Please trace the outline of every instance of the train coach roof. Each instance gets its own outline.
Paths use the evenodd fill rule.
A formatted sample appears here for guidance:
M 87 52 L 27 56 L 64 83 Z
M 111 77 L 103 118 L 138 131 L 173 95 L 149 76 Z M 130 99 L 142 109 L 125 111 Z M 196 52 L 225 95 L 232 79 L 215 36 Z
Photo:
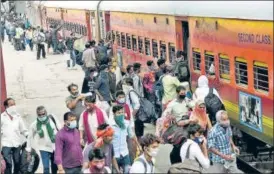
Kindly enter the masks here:
M 139 13 L 162 14 L 181 16 L 209 17 L 228 18 L 250 19 L 259 20 L 273 20 L 273 1 L 102 1 L 100 6 L 100 10 L 107 11 L 113 11 L 128 12 Z
M 97 9 L 97 5 L 99 1 L 42 1 L 41 5 L 48 7 L 62 8 L 69 9 L 74 9 L 91 10 L 95 10 Z

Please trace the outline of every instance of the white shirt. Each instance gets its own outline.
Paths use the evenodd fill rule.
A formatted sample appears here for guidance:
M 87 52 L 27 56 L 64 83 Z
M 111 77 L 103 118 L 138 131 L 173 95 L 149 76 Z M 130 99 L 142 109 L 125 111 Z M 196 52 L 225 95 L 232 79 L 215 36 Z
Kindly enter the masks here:
M 96 140 L 97 138 L 96 133 L 97 131 L 98 125 L 99 127 L 96 113 L 95 109 L 94 112 L 90 113 L 89 111 L 88 116 L 88 120 L 89 128 L 91 132 L 91 134 Z M 83 116 L 84 112 L 82 112 L 81 116 L 80 114 L 79 125 L 79 130 L 81 131 L 85 131 L 84 128 L 84 124 L 83 120 L 84 122 Z M 107 124 L 109 123 L 108 117 L 105 111 L 101 109 L 101 111 L 103 114 L 104 119 Z
M 145 173 L 145 167 L 143 163 L 139 161 L 135 161 L 130 169 L 130 173 Z M 155 171 L 155 165 L 154 167 L 155 162 L 155 158 L 152 158 L 152 161 L 153 165 L 150 163 L 148 163 L 143 153 L 139 158 L 141 158 L 145 161 L 147 169 L 146 173 L 148 174 L 150 173 L 154 173 Z
M 40 138 L 39 134 L 37 132 L 37 120 L 35 120 L 30 126 L 29 130 L 29 134 L 27 142 L 27 147 L 26 149 L 29 153 L 31 150 L 32 147 L 33 149 L 33 142 L 35 142 L 38 146 L 38 150 L 40 150 L 53 153 L 52 152 L 55 150 L 55 143 L 52 143 L 47 130 L 46 125 L 47 124 L 42 124 L 42 129 L 44 133 L 44 137 Z M 49 115 L 52 115 L 55 120 L 56 123 L 56 126 L 55 127 L 55 125 L 51 118 L 49 118 L 51 128 L 53 128 L 54 134 L 55 135 L 56 135 L 58 131 L 57 132 L 56 127 L 57 126 L 57 127 L 59 131 L 62 127 L 60 124 L 59 120 L 57 119 L 55 115 L 51 114 Z
M 2 147 L 19 147 L 21 144 L 22 139 L 21 141 L 22 134 L 24 134 L 24 136 L 27 136 L 28 132 L 27 133 L 27 129 L 20 115 L 16 116 L 13 117 L 13 120 L 10 119 L 5 110 L 1 115 L 1 139 Z
M 134 90 L 133 89 L 133 87 L 129 87 L 129 89 L 126 93 L 126 91 L 124 91 L 126 94 L 126 103 L 130 106 L 131 110 L 135 110 L 134 109 L 138 110 L 140 107 L 140 103 L 138 95 L 133 91 L 130 90 Z M 130 97 L 129 98 L 129 93 L 130 93 Z M 128 92 L 130 91 L 132 92 Z
M 201 150 L 201 149 L 197 143 L 192 140 L 188 139 L 182 146 L 180 150 L 180 155 L 182 162 L 185 160 L 186 156 L 187 150 L 190 144 L 191 144 L 191 146 L 189 150 L 189 159 L 193 160 L 197 160 L 204 169 L 206 169 L 210 167 L 210 163 L 209 159 L 205 157 Z

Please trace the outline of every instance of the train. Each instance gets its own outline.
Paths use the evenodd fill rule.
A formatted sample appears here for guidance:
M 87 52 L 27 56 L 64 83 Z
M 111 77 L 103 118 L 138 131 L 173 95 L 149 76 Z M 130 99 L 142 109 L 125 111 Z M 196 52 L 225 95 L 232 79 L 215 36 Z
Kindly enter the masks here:
M 231 120 L 234 132 L 237 136 L 237 143 L 246 151 L 252 152 L 256 159 L 259 154 L 267 152 L 272 155 L 273 147 L 273 1 L 169 1 L 73 1 L 69 2 L 55 1 L 48 1 L 41 3 L 35 3 L 37 14 L 32 16 L 36 18 L 37 24 L 47 29 L 52 23 L 63 21 L 64 25 L 62 32 L 66 38 L 72 31 L 84 36 L 88 40 L 108 39 L 113 41 L 113 52 L 118 64 L 122 68 L 134 62 L 141 62 L 144 68 L 148 60 L 156 61 L 163 57 L 169 64 L 174 60 L 176 51 L 181 50 L 186 52 L 191 72 L 191 85 L 196 87 L 198 77 L 205 74 L 213 86 L 218 89 Z M 216 69 L 213 75 L 208 72 L 212 63 Z M 257 164 L 253 168 L 259 168 Z

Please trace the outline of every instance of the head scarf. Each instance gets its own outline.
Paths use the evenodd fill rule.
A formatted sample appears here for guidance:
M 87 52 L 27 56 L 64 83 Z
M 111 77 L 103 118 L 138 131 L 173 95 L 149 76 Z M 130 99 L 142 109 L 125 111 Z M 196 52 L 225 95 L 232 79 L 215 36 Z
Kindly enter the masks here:
M 209 84 L 208 79 L 205 75 L 201 75 L 198 79 L 198 87 L 208 87 L 208 82 Z
M 195 106 L 195 107 L 192 114 L 194 114 L 194 115 L 199 121 L 199 123 L 204 129 L 207 123 L 207 116 L 206 109 L 202 110 L 200 109 L 200 105 L 202 104 L 206 105 L 205 104 L 203 100 L 197 100 Z
M 99 148 L 103 146 L 104 142 L 103 141 L 104 138 L 109 136 L 113 136 L 114 132 L 114 129 L 112 127 L 108 126 L 106 129 L 102 130 L 97 130 L 96 134 L 97 136 L 97 140 L 95 142 L 95 148 Z

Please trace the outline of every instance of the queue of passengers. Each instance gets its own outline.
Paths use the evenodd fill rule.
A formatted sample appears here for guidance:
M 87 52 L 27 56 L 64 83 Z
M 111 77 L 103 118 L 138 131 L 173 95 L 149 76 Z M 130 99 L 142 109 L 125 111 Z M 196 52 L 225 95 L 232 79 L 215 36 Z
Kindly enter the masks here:
M 172 124 L 168 125 L 177 127 L 172 133 L 173 140 L 169 140 L 173 147 L 170 156 L 171 166 L 168 173 L 187 173 L 191 171 L 212 173 L 212 171 L 232 173 L 239 173 L 236 163 L 235 154 L 240 154 L 239 150 L 233 142 L 229 119 L 217 90 L 210 88 L 207 77 L 203 75 L 199 77 L 197 89 L 193 93 L 190 81 L 190 73 L 185 53 L 181 51 L 177 52 L 174 62 L 170 65 L 166 65 L 166 59 L 159 59 L 156 67 L 153 61 L 147 61 L 147 70 L 142 78 L 140 74 L 143 65 L 136 63 L 126 66 L 126 74 L 123 76 L 116 60 L 109 57 L 108 49 L 111 44 L 100 41 L 99 46 L 95 46 L 95 41 L 90 41 L 85 45 L 86 49 L 82 53 L 80 61 L 85 75 L 82 86 L 81 93 L 77 84 L 71 83 L 67 88 L 69 94 L 64 102 L 69 110 L 63 115 L 63 125 L 55 115 L 46 110 L 45 106 L 38 106 L 36 110 L 37 117 L 27 130 L 21 116 L 17 111 L 14 99 L 9 98 L 4 101 L 5 110 L 1 115 L 1 130 L 2 154 L 6 164 L 5 174 L 19 173 L 21 164 L 22 149 L 26 152 L 26 170 L 31 173 L 38 168 L 33 143 L 39 144 L 38 149 L 45 174 L 54 173 L 155 173 L 155 165 L 158 157 L 160 144 L 166 142 L 163 135 L 168 133 L 164 123 L 168 120 L 172 120 Z M 156 125 L 155 134 L 144 134 L 145 124 L 140 118 L 140 110 L 146 107 L 142 105 L 141 98 L 145 98 L 154 105 L 156 118 L 152 118 L 151 122 Z M 22 148 L 20 141 L 21 133 L 27 137 L 26 147 Z M 76 61 L 75 49 L 71 45 L 70 49 L 72 61 Z M 218 104 L 211 106 L 207 104 L 213 101 Z M 77 39 L 72 39 L 71 44 Z

